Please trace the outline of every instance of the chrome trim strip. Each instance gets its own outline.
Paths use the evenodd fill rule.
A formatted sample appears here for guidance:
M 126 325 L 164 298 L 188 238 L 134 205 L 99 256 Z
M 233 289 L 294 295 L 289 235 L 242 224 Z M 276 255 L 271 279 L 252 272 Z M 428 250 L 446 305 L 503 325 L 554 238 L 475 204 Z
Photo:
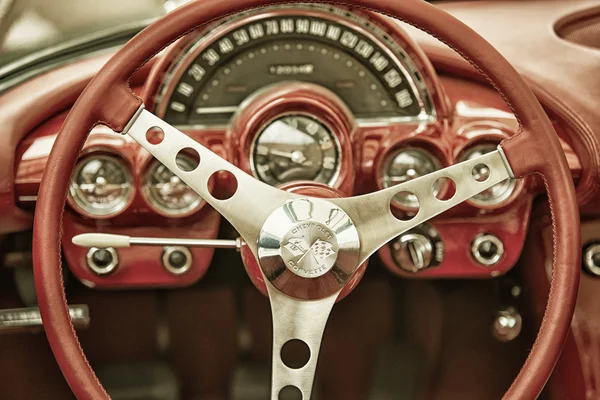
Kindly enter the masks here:
M 18 196 L 18 200 L 21 202 L 36 202 L 38 198 L 38 196 L 36 195 L 26 195 L 22 196 Z
M 223 107 L 200 107 L 196 109 L 196 114 L 200 114 L 204 115 L 209 114 L 219 114 L 234 113 L 240 108 L 237 106 L 225 106 Z

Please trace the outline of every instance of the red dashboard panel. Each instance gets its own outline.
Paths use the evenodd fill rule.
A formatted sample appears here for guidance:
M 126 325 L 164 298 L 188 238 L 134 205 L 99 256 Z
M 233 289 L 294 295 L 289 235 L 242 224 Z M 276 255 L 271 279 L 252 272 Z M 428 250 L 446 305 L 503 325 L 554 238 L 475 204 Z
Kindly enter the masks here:
M 172 276 L 160 264 L 161 249 L 142 250 L 133 248 L 120 250 L 124 269 L 107 277 L 97 277 L 87 267 L 85 257 L 87 250 L 70 245 L 70 238 L 76 234 L 94 231 L 144 236 L 156 236 L 216 238 L 220 219 L 209 206 L 184 220 L 173 220 L 154 213 L 139 193 L 139 186 L 150 157 L 145 151 L 126 137 L 116 136 L 107 128 L 97 128 L 91 135 L 84 149 L 84 153 L 101 147 L 124 158 L 134 171 L 137 190 L 132 204 L 117 218 L 107 221 L 89 219 L 70 210 L 65 216 L 65 256 L 75 274 L 85 282 L 97 287 L 115 287 L 175 285 L 189 284 L 202 276 L 210 262 L 212 252 L 194 250 L 195 262 L 193 271 L 182 277 Z M 390 150 L 404 143 L 421 144 L 434 148 L 447 165 L 455 164 L 457 156 L 464 147 L 485 140 L 500 140 L 516 130 L 516 122 L 503 103 L 491 90 L 482 85 L 451 77 L 442 77 L 441 81 L 454 113 L 449 124 L 435 124 L 424 130 L 404 125 L 363 128 L 356 131 L 352 144 L 356 174 L 355 193 L 365 193 L 379 189 L 377 174 L 381 161 Z M 513 266 L 521 251 L 528 224 L 531 200 L 539 188 L 533 181 L 526 186 L 522 181 L 510 200 L 501 208 L 488 210 L 466 203 L 435 219 L 431 223 L 439 232 L 445 247 L 444 262 L 438 267 L 427 270 L 417 275 L 406 272 L 396 265 L 387 246 L 380 250 L 379 255 L 392 272 L 405 276 L 418 277 L 488 277 L 505 273 Z M 60 114 L 39 127 L 22 142 L 18 149 L 15 185 L 17 201 L 25 208 L 33 205 L 46 160 L 55 136 L 66 114 Z M 470 244 L 475 236 L 483 232 L 496 234 L 505 244 L 507 251 L 501 262 L 490 269 L 476 263 L 469 254 Z M 200 130 L 187 133 L 223 155 L 226 139 L 224 130 Z M 571 149 L 565 144 L 575 178 L 580 174 L 581 166 Z M 557 128 L 562 135 L 569 135 L 558 123 Z

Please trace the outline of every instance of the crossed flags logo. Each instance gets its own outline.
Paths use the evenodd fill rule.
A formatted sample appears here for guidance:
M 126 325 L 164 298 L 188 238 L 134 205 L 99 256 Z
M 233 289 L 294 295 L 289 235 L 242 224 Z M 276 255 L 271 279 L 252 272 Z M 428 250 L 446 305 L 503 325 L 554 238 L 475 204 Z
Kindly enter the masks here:
M 322 240 L 318 239 L 311 246 L 310 250 L 316 259 L 320 262 L 327 257 L 335 253 L 330 243 Z
M 301 263 L 305 257 L 306 257 L 311 253 L 319 264 L 326 258 L 334 254 L 333 246 L 329 242 L 319 239 L 318 239 L 307 249 L 305 248 L 303 239 L 297 238 L 292 238 L 284 247 L 291 252 L 294 257 L 303 256 L 297 263 Z

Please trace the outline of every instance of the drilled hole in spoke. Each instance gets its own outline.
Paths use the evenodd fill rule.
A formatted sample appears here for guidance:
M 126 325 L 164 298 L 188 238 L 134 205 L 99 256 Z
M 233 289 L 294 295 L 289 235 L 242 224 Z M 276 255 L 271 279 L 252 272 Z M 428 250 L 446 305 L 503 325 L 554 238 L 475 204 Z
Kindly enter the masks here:
M 488 180 L 491 174 L 491 172 L 488 166 L 484 164 L 477 164 L 472 170 L 472 175 L 475 180 L 480 183 L 484 182 Z
M 238 184 L 237 178 L 230 172 L 225 170 L 221 170 L 212 174 L 210 180 L 214 180 L 220 184 L 218 184 L 208 188 L 209 192 L 215 199 L 220 200 L 227 200 L 231 198 L 237 192 Z
M 165 137 L 164 132 L 161 128 L 155 126 L 147 130 L 146 135 L 146 139 L 150 144 L 155 145 L 161 144 Z
M 390 203 L 390 209 L 393 215 L 398 219 L 402 221 L 409 221 L 413 219 L 418 213 L 420 208 L 419 199 L 413 192 L 403 191 L 396 194 L 392 199 Z M 404 204 L 405 200 L 410 198 L 410 202 L 415 205 L 411 209 L 401 213 L 396 211 L 393 204 Z
M 445 201 L 451 200 L 455 196 L 456 192 L 456 186 L 455 182 L 451 179 L 446 177 L 442 177 L 437 180 L 434 184 L 432 189 L 435 196 L 438 200 Z
M 304 341 L 296 339 L 294 339 L 285 343 L 281 350 L 281 357 L 282 361 L 288 368 L 295 369 L 299 369 L 304 367 L 308 362 L 310 358 L 310 349 Z
M 302 391 L 301 393 L 300 389 L 294 386 L 286 386 L 280 390 L 278 397 L 279 400 L 302 400 L 303 398 Z
M 178 152 L 176 158 L 178 167 L 181 171 L 186 172 L 191 172 L 198 168 L 200 161 L 200 156 L 196 150 L 192 148 L 184 148 Z M 183 159 L 187 159 L 189 161 L 184 163 L 179 161 Z

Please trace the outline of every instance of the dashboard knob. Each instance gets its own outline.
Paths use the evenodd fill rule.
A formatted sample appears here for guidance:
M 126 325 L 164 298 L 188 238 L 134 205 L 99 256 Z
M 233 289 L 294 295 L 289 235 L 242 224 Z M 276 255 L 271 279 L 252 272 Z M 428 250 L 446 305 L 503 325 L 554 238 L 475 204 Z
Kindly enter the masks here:
M 522 318 L 518 311 L 513 306 L 506 309 L 498 311 L 493 323 L 492 332 L 496 339 L 501 342 L 508 342 L 513 340 L 518 337 L 522 329 Z
M 113 248 L 91 248 L 86 255 L 87 266 L 97 275 L 102 276 L 109 275 L 117 269 L 119 262 L 118 252 Z
M 600 277 L 600 243 L 595 243 L 588 246 L 584 249 L 583 258 L 583 266 L 585 271 L 593 276 Z
M 182 275 L 186 273 L 191 269 L 193 262 L 193 256 L 191 252 L 187 247 L 180 246 L 165 247 L 162 257 L 162 261 L 163 265 L 167 271 L 174 275 Z
M 417 273 L 430 268 L 439 266 L 443 260 L 445 251 L 443 242 L 439 235 L 438 231 L 431 225 L 427 224 L 422 224 L 394 239 L 390 245 L 393 259 L 397 266 L 408 272 Z
M 485 267 L 492 267 L 499 263 L 504 255 L 505 251 L 503 242 L 496 236 L 491 234 L 481 234 L 476 236 L 471 245 L 471 253 L 476 262 Z

